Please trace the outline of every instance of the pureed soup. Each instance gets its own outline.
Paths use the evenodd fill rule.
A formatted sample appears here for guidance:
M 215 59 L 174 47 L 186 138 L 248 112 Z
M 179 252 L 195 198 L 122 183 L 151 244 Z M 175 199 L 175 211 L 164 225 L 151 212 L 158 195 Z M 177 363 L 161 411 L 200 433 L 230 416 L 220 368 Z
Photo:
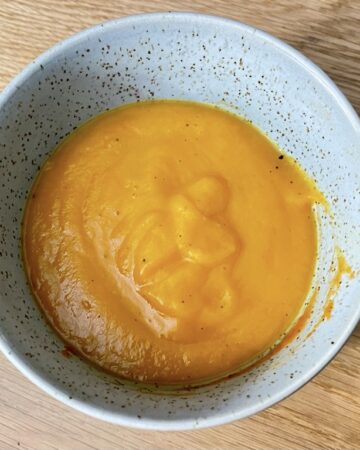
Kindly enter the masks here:
M 290 157 L 284 155 L 255 127 L 234 115 L 204 104 L 178 101 L 154 101 L 133 104 L 113 110 L 92 120 L 73 133 L 44 164 L 29 196 L 23 225 L 23 246 L 25 266 L 34 295 L 52 325 L 71 347 L 97 365 L 124 378 L 166 384 L 207 380 L 238 370 L 256 360 L 284 337 L 301 313 L 314 275 L 317 252 L 317 228 L 313 205 L 323 197 Z

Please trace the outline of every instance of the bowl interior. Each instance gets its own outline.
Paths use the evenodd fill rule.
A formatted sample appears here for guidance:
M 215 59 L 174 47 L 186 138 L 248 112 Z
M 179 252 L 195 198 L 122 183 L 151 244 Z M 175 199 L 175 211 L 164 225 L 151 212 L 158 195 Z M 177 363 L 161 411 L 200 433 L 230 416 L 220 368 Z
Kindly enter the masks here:
M 319 70 L 291 49 L 257 30 L 227 20 L 191 14 L 156 14 L 128 18 L 103 25 L 82 33 L 57 46 L 38 59 L 17 78 L 0 98 L 0 318 L 1 348 L 18 367 L 50 393 L 68 404 L 101 418 L 126 425 L 162 429 L 180 429 L 218 424 L 254 413 L 274 403 L 294 391 L 319 371 L 344 343 L 359 318 L 360 277 L 345 279 L 336 295 L 332 317 L 320 325 L 310 337 L 306 336 L 312 325 L 321 318 L 326 295 L 325 281 L 331 272 L 332 243 L 339 244 L 354 271 L 360 271 L 360 192 L 359 123 L 355 114 L 342 96 Z M 315 180 L 331 205 L 333 216 L 331 222 L 320 212 L 321 245 L 315 284 L 320 286 L 320 294 L 307 326 L 296 340 L 262 365 L 240 376 L 186 393 L 163 395 L 147 388 L 118 380 L 91 367 L 76 357 L 65 358 L 62 353 L 64 345 L 46 324 L 29 292 L 22 267 L 20 241 L 21 222 L 25 199 L 40 165 L 61 139 L 88 118 L 123 103 L 156 98 L 188 99 L 212 103 L 241 114 L 258 126 L 298 161 Z

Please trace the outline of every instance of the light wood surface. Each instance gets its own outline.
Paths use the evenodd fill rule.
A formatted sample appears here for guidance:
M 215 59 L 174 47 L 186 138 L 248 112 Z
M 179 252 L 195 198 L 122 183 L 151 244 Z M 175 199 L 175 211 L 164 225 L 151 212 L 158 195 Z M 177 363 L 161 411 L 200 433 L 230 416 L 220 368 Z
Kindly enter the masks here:
M 106 424 L 73 411 L 47 396 L 16 371 L 4 357 L 0 355 L 0 450 L 17 449 L 51 450 L 84 449 L 235 449 L 292 450 L 341 449 L 360 450 L 360 328 L 358 328 L 335 360 L 307 386 L 280 404 L 251 418 L 218 428 L 180 433 L 141 432 Z M 360 113 L 360 0 L 243 0 L 169 0 L 165 1 L 127 0 L 0 0 L 0 90 L 17 73 L 36 56 L 58 41 L 83 28 L 108 19 L 134 13 L 163 10 L 199 11 L 231 17 L 261 28 L 283 39 L 300 50 L 327 72 L 349 98 L 356 110 Z

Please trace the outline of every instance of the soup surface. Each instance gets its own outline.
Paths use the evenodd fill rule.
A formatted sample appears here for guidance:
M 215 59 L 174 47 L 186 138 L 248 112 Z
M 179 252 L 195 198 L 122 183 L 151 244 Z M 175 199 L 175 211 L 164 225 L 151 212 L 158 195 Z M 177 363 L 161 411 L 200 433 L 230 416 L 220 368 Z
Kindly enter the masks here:
M 134 104 L 113 110 L 90 121 L 71 135 L 45 163 L 34 185 L 27 204 L 23 230 L 23 247 L 26 270 L 34 294 L 52 325 L 73 348 L 96 364 L 123 377 L 150 382 L 168 383 L 209 379 L 237 369 L 253 361 L 282 338 L 302 310 L 314 273 L 317 248 L 316 222 L 313 207 L 320 194 L 291 158 L 282 155 L 276 147 L 252 125 L 231 114 L 203 104 L 175 101 L 159 101 Z

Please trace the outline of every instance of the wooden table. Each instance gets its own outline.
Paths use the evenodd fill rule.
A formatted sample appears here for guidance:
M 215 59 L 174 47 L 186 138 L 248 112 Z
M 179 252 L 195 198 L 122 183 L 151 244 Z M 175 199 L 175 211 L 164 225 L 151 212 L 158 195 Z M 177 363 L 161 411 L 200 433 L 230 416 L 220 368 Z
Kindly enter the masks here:
M 280 404 L 249 419 L 213 429 L 176 433 L 141 432 L 106 424 L 78 413 L 50 398 L 21 375 L 4 357 L 0 355 L 0 449 L 32 449 L 36 450 L 67 449 L 219 449 L 310 449 L 360 449 L 360 328 L 358 328 L 342 351 L 324 371 L 300 391 Z M 360 0 L 236 0 L 171 0 L 157 1 L 135 0 L 0 0 L 0 90 L 16 74 L 37 55 L 60 40 L 84 28 L 105 20 L 129 14 L 161 10 L 178 10 L 206 12 L 235 18 L 268 31 L 296 47 L 326 71 L 344 92 L 357 110 L 360 111 Z

